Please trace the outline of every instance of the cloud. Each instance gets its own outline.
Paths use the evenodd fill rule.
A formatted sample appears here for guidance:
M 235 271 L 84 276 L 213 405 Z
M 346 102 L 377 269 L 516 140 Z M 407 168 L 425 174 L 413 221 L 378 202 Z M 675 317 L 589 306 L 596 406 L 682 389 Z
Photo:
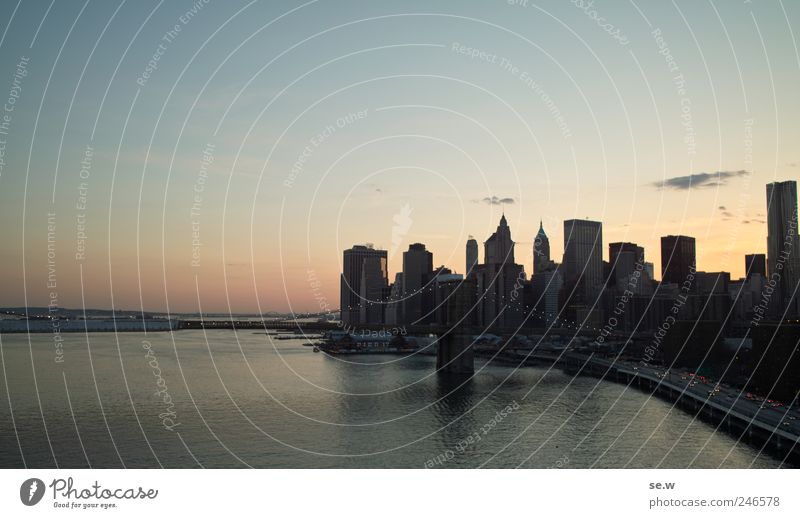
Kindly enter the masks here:
M 660 189 L 687 190 L 694 188 L 704 188 L 725 185 L 729 179 L 750 174 L 750 172 L 745 170 L 739 170 L 737 171 L 720 171 L 713 173 L 707 173 L 703 172 L 685 176 L 674 177 L 661 181 L 653 182 L 652 185 Z
M 503 198 L 498 198 L 496 195 L 491 197 L 486 197 L 480 200 L 473 200 L 474 203 L 479 203 L 481 202 L 490 205 L 514 204 L 515 202 L 514 198 L 507 197 Z
M 722 211 L 723 211 L 727 210 L 725 206 L 723 205 L 721 205 L 717 208 Z

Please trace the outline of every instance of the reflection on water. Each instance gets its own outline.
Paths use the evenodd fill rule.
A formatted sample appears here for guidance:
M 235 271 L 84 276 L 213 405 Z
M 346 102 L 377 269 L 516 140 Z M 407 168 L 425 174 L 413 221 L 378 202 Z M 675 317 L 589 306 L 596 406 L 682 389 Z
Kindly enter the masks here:
M 0 397 L 0 466 L 5 467 L 344 467 L 534 467 L 778 467 L 780 461 L 726 435 L 659 400 L 617 384 L 568 376 L 556 369 L 477 364 L 474 378 L 451 377 L 434 374 L 435 358 L 422 355 L 338 357 L 316 354 L 300 340 L 271 341 L 267 335 L 220 330 L 149 334 L 114 334 L 66 335 L 63 363 L 55 363 L 52 338 L 48 335 L 3 335 Z

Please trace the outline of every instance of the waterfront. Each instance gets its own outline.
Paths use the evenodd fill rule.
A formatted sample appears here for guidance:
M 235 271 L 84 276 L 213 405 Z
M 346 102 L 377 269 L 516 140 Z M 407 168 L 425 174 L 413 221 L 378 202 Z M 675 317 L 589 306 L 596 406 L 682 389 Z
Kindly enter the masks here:
M 63 363 L 54 362 L 53 338 L 46 334 L 2 335 L 2 381 L 0 388 L 0 466 L 23 467 L 43 467 L 67 467 L 354 467 L 421 468 L 428 466 L 557 468 L 616 467 L 652 468 L 779 467 L 781 461 L 735 439 L 666 402 L 620 384 L 564 374 L 560 369 L 490 365 L 476 360 L 476 376 L 470 381 L 443 378 L 434 373 L 435 357 L 378 355 L 335 357 L 315 353 L 300 340 L 277 340 L 249 331 L 197 330 L 172 333 L 98 334 L 63 336 Z

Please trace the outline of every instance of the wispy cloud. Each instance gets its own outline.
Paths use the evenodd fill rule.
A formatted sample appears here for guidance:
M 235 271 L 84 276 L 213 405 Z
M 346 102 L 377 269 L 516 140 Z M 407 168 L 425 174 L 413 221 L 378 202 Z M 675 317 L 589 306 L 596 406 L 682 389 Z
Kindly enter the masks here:
M 486 197 L 482 199 L 478 200 L 473 200 L 474 203 L 481 203 L 479 202 L 485 203 L 489 205 L 493 205 L 514 204 L 516 199 L 508 197 L 500 198 L 496 196 L 491 197 Z
M 737 171 L 721 171 L 710 173 L 703 172 L 684 176 L 680 176 L 666 179 L 662 181 L 653 182 L 652 185 L 659 189 L 688 190 L 694 188 L 704 188 L 725 185 L 729 179 L 744 176 L 751 173 L 745 170 L 739 170 Z
M 734 216 L 733 215 L 733 214 L 727 210 L 726 206 L 722 205 L 721 204 L 718 208 L 723 216 L 723 219 L 727 220 L 728 219 Z

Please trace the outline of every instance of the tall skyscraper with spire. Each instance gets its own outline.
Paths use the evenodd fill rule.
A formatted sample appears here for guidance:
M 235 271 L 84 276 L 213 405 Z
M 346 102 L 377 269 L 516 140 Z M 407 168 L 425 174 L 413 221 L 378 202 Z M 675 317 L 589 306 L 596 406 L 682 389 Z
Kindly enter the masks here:
M 484 263 L 475 268 L 476 289 L 479 297 L 477 323 L 487 327 L 512 328 L 519 325 L 524 318 L 523 291 L 526 280 L 523 266 L 514 262 L 514 244 L 507 221 L 503 214 L 495 232 L 484 243 L 485 250 Z
M 514 243 L 511 237 L 511 232 L 503 213 L 496 231 L 485 243 L 485 251 L 484 260 L 485 264 L 514 264 Z
M 551 268 L 550 249 L 549 239 L 544 231 L 542 222 L 540 219 L 540 227 L 533 243 L 533 274 L 544 272 Z

